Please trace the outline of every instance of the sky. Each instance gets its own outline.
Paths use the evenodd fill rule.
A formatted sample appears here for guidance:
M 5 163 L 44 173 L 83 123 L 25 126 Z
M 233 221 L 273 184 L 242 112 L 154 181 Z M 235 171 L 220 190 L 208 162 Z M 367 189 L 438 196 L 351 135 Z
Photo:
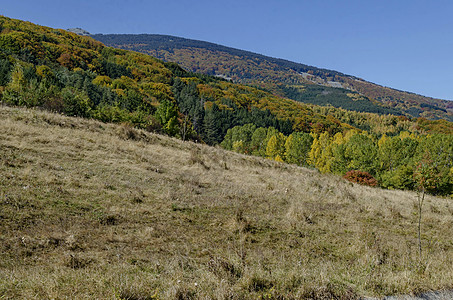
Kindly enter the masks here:
M 80 27 L 92 33 L 141 33 L 164 34 L 206 41 L 300 63 L 338 71 L 382 85 L 431 97 L 453 100 L 453 0 L 258 0 L 194 0 L 190 1 L 180 0 L 79 0 L 75 1 L 57 0 L 0 0 L 0 14 L 8 17 L 29 21 L 40 25 L 63 29 Z

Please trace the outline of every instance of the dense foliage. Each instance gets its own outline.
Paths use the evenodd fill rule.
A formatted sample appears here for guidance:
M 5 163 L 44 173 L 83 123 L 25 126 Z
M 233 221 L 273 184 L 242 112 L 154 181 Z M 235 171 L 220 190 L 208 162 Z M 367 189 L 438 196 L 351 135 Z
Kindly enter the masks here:
M 321 105 L 329 104 L 336 107 L 362 112 L 369 112 L 383 114 L 399 114 L 414 117 L 422 117 L 433 120 L 442 119 L 453 121 L 453 102 L 422 96 L 385 87 L 365 81 L 359 78 L 337 72 L 275 58 L 201 41 L 192 40 L 170 36 L 146 34 L 136 35 L 94 35 L 93 37 L 111 46 L 143 52 L 167 61 L 176 62 L 188 70 L 230 78 L 236 82 L 258 85 L 264 87 L 277 94 L 299 101 Z M 344 89 L 350 90 L 345 94 Z
M 447 195 L 453 195 L 453 135 L 438 134 L 426 135 L 420 135 L 404 131 L 394 136 L 383 135 L 379 137 L 368 133 L 352 130 L 332 135 L 326 131 L 320 134 L 295 132 L 287 136 L 272 127 L 268 128 L 258 127 L 253 124 L 247 124 L 229 129 L 221 145 L 226 149 L 246 154 L 256 155 L 279 161 L 297 164 L 297 165 L 316 168 L 322 172 L 343 175 L 351 181 L 372 186 L 380 185 L 381 187 L 393 189 L 418 189 L 422 184 L 425 189 L 434 194 Z
M 346 89 L 340 88 L 327 87 L 320 85 L 309 84 L 304 86 L 288 86 L 282 85 L 278 87 L 282 94 L 297 101 L 325 106 L 330 105 L 335 107 L 358 112 L 367 112 L 386 115 L 384 114 L 402 115 L 402 112 L 393 108 L 384 107 L 377 105 L 365 97 Z

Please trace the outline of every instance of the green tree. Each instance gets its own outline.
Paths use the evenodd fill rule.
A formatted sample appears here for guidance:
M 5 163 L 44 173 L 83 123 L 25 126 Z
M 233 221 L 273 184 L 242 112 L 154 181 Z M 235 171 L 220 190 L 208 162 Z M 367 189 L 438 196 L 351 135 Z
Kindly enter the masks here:
M 62 90 L 62 94 L 64 106 L 64 113 L 71 116 L 88 117 L 92 108 L 92 103 L 89 97 L 84 93 L 80 92 L 73 88 L 67 87 Z
M 233 137 L 233 128 L 229 128 L 231 129 L 228 129 L 226 134 L 223 140 L 220 145 L 225 149 L 228 150 L 232 150 L 233 148 L 233 142 L 234 144 Z
M 242 126 L 236 126 L 232 128 L 228 129 L 224 139 L 221 144 L 222 147 L 228 150 L 233 150 L 234 143 L 241 141 L 241 145 L 242 153 L 251 154 L 250 146 L 253 134 L 257 127 L 253 124 L 246 124 Z
M 416 176 L 417 185 L 420 185 L 422 181 L 424 190 L 433 194 L 449 195 L 453 193 L 452 177 L 451 170 L 453 166 L 453 135 L 434 134 L 422 138 L 421 140 L 415 156 Z
M 378 166 L 378 162 L 377 155 L 378 152 L 376 144 L 371 137 L 365 134 L 354 134 L 345 144 L 344 154 L 347 161 L 347 170 L 359 170 L 367 172 L 374 176 L 376 175 L 376 170 Z
M 453 191 L 453 180 L 452 176 L 453 160 L 453 136 L 436 134 L 422 138 L 415 158 L 417 163 L 415 167 L 414 178 L 418 188 L 417 205 L 418 203 L 418 234 L 419 250 L 420 258 L 422 253 L 421 232 L 422 217 L 423 205 L 426 193 L 450 195 Z
M 413 159 L 417 149 L 418 144 L 417 140 L 410 137 L 401 138 L 400 136 L 390 137 L 386 137 L 385 135 L 378 141 L 379 178 L 382 186 L 386 188 L 411 189 L 414 187 L 413 170 L 414 163 Z
M 9 81 L 10 80 L 11 64 L 7 59 L 0 59 L 0 86 L 5 86 Z
M 287 139 L 285 145 L 285 155 L 287 163 L 292 163 L 296 164 L 300 166 L 308 166 L 308 154 L 311 148 L 313 142 L 313 138 L 310 134 L 306 133 L 297 132 L 291 134 Z
M 221 137 L 219 133 L 220 129 L 216 113 L 217 113 L 218 109 L 214 106 L 210 109 L 206 110 L 204 117 L 203 124 L 203 139 L 207 144 L 212 145 L 218 144 L 220 139 L 221 141 Z
M 54 97 L 57 92 L 56 87 L 51 85 L 52 79 L 49 73 L 47 77 L 42 77 L 37 75 L 33 66 L 28 64 L 17 63 L 14 67 L 11 76 L 11 80 L 7 85 L 3 94 L 3 101 L 10 104 L 30 107 L 41 106 L 48 99 Z
M 11 79 L 7 86 L 3 95 L 3 99 L 8 103 L 14 105 L 26 105 L 26 102 L 24 98 L 25 90 L 28 83 L 24 75 L 24 70 L 22 64 L 16 63 L 13 68 L 11 75 Z
M 164 132 L 171 136 L 173 136 L 177 134 L 179 130 L 177 117 L 178 115 L 178 111 L 176 106 L 174 103 L 167 100 L 163 100 L 160 104 L 155 113 L 155 117 L 160 123 Z
M 255 155 L 263 157 L 265 156 L 266 147 L 267 145 L 266 141 L 267 135 L 267 129 L 262 127 L 258 127 L 253 133 L 251 138 L 250 147 L 251 150 L 253 155 Z

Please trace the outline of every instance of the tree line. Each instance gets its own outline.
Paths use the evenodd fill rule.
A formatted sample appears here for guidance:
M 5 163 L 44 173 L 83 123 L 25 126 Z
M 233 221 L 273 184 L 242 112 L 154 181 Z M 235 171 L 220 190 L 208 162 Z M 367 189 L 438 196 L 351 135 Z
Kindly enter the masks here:
M 344 175 L 352 170 L 365 172 L 374 178 L 382 188 L 415 190 L 423 186 L 423 189 L 433 194 L 444 195 L 453 195 L 453 135 L 435 134 L 420 135 L 405 131 L 393 136 L 383 135 L 379 137 L 365 131 L 351 130 L 332 135 L 326 132 L 320 134 L 297 132 L 286 135 L 271 127 L 258 127 L 253 124 L 247 124 L 229 129 L 221 145 L 225 149 L 246 154 L 259 156 L 278 161 L 296 164 L 300 166 L 317 168 L 320 172 Z

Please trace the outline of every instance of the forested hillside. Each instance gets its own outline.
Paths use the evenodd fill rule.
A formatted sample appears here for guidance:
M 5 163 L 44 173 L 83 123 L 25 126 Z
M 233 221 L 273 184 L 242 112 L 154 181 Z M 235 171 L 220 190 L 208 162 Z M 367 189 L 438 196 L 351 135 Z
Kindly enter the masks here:
M 96 34 L 94 38 L 110 46 L 142 52 L 167 61 L 176 62 L 186 69 L 196 72 L 230 78 L 236 82 L 259 85 L 268 89 L 274 93 L 302 102 L 324 105 L 329 104 L 336 107 L 362 112 L 403 115 L 414 117 L 424 117 L 430 119 L 445 119 L 453 122 L 453 102 L 423 96 L 380 86 L 356 77 L 333 71 L 270 57 L 206 42 L 193 40 L 170 36 L 146 34 L 136 35 L 121 34 L 115 35 L 108 35 Z
M 264 126 L 273 126 L 287 133 L 297 130 L 316 128 L 327 128 L 333 131 L 341 131 L 352 126 L 344 124 L 332 117 L 328 118 L 314 111 L 309 107 L 271 94 L 259 89 L 231 83 L 215 77 L 186 72 L 176 64 L 163 62 L 147 55 L 107 47 L 91 38 L 77 35 L 63 30 L 39 26 L 27 22 L 1 17 L 0 54 L 0 67 L 2 71 L 0 81 L 1 102 L 12 105 L 24 105 L 28 107 L 40 107 L 70 115 L 89 117 L 108 122 L 127 122 L 134 126 L 171 135 L 201 140 L 211 144 L 221 141 L 228 128 L 252 122 Z
M 145 54 L 107 47 L 92 38 L 0 16 L 0 99 L 2 104 L 36 107 L 69 115 L 96 119 L 105 122 L 122 123 L 129 127 L 134 127 L 213 145 L 220 144 L 226 148 L 244 153 L 261 155 L 271 159 L 308 166 L 322 171 L 343 174 L 350 171 L 367 172 L 378 180 L 376 184 L 389 188 L 418 189 L 422 183 L 417 176 L 422 163 L 425 179 L 429 177 L 429 186 L 423 182 L 423 189 L 433 193 L 447 195 L 452 194 L 453 181 L 452 146 L 453 123 L 443 120 L 431 121 L 423 118 L 413 119 L 401 116 L 353 112 L 330 106 L 325 107 L 302 103 L 273 94 L 258 87 L 233 83 L 225 79 L 186 71 L 174 63 L 161 61 Z M 390 148 L 396 154 L 389 159 L 396 162 L 387 165 L 378 148 L 389 138 Z M 346 93 L 347 97 L 355 97 L 359 103 L 362 96 Z M 404 162 L 398 158 L 405 154 L 409 160 Z M 241 133 L 235 136 L 234 130 Z

